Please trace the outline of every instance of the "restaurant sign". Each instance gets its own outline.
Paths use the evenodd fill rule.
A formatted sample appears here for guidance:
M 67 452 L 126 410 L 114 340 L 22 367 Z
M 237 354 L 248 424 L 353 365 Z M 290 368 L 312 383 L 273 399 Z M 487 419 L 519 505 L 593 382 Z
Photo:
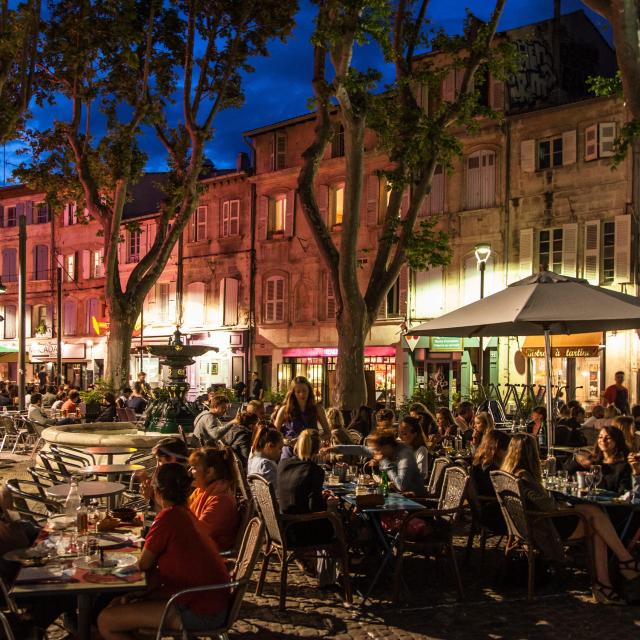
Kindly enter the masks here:
M 31 360 L 40 360 L 44 361 L 53 360 L 57 358 L 58 351 L 57 346 L 57 342 L 54 341 L 50 342 L 33 342 L 30 346 L 30 356 Z M 61 359 L 85 360 L 85 344 L 81 343 L 62 343 L 62 348 Z
M 463 339 L 459 337 L 445 337 L 437 336 L 435 337 L 431 337 L 431 342 L 430 349 L 433 351 L 463 351 Z
M 561 358 L 598 357 L 599 353 L 599 346 L 591 346 L 575 347 L 563 346 L 561 347 L 552 347 L 552 357 L 557 358 Z M 523 347 L 522 352 L 526 358 L 545 358 L 545 349 L 542 347 Z

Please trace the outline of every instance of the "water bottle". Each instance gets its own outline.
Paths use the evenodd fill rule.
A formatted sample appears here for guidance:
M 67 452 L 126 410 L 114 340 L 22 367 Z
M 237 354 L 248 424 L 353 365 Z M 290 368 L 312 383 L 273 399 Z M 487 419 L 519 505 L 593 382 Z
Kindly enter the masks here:
M 64 506 L 65 514 L 71 517 L 75 520 L 77 516 L 77 512 L 81 504 L 81 500 L 79 492 L 77 480 L 74 477 L 71 482 L 68 494 Z

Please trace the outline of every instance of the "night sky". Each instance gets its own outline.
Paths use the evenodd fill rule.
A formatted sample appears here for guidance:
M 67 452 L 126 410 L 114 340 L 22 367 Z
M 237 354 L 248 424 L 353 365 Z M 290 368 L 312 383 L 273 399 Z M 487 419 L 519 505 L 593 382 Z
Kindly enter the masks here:
M 315 9 L 307 0 L 300 0 L 301 6 L 293 33 L 286 43 L 274 42 L 269 57 L 252 61 L 256 71 L 245 78 L 245 102 L 244 107 L 221 113 L 215 123 L 215 135 L 207 149 L 207 155 L 220 168 L 233 166 L 237 152 L 249 150 L 242 137 L 242 132 L 302 114 L 307 113 L 307 101 L 311 94 L 310 84 L 312 53 L 310 43 Z M 466 6 L 483 19 L 487 18 L 493 5 L 493 0 L 432 0 L 429 13 L 436 25 L 451 33 L 460 32 Z M 547 19 L 553 15 L 553 0 L 507 0 L 506 7 L 498 29 L 503 30 Z M 149 156 L 148 170 L 165 170 L 165 154 L 152 133 L 148 133 L 142 143 Z M 356 52 L 355 64 L 386 70 L 381 57 L 376 50 L 367 49 Z M 9 177 L 14 164 L 19 161 L 15 154 L 20 143 L 14 143 L 6 146 L 6 162 L 0 181 Z M 46 127 L 56 110 L 49 108 L 46 113 L 34 111 L 34 120 L 29 124 Z M 585 11 L 610 41 L 610 30 L 606 22 L 591 12 Z M 585 8 L 579 0 L 562 0 L 563 13 Z M 391 70 L 387 69 L 386 81 L 391 79 Z

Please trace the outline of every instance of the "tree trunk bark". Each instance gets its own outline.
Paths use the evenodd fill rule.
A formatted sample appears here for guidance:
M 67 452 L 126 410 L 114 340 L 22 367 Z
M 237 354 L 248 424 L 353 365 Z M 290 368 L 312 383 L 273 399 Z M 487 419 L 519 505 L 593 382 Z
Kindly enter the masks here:
M 110 330 L 107 339 L 107 353 L 105 373 L 105 382 L 114 389 L 116 393 L 123 387 L 129 385 L 130 352 L 134 327 L 142 305 L 130 302 L 125 305 L 115 305 L 109 304 L 109 324 Z
M 336 322 L 338 333 L 338 357 L 336 362 L 335 385 L 333 392 L 332 405 L 342 410 L 356 410 L 363 404 L 367 403 L 367 392 L 364 369 L 364 346 L 366 334 L 369 328 L 363 303 L 361 309 L 354 309 L 355 304 L 348 300 Z

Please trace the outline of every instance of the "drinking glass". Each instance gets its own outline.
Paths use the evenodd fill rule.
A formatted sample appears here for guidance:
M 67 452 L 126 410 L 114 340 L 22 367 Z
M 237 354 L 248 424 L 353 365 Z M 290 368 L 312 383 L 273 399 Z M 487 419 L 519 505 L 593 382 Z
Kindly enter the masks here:
M 558 489 L 563 492 L 566 492 L 567 482 L 568 476 L 567 471 L 561 469 L 557 471 L 557 481 Z
M 87 509 L 87 518 L 90 529 L 93 525 L 94 532 L 98 533 L 97 532 L 97 526 L 101 519 L 101 514 L 99 510 L 99 504 L 97 500 L 93 499 L 89 501 Z
M 594 492 L 596 491 L 598 486 L 603 479 L 602 466 L 598 464 L 593 464 L 591 470 L 593 477 L 593 484 Z
M 591 491 L 593 486 L 594 478 L 593 474 L 590 472 L 584 474 L 584 478 L 585 486 L 587 490 L 587 497 L 591 497 Z

